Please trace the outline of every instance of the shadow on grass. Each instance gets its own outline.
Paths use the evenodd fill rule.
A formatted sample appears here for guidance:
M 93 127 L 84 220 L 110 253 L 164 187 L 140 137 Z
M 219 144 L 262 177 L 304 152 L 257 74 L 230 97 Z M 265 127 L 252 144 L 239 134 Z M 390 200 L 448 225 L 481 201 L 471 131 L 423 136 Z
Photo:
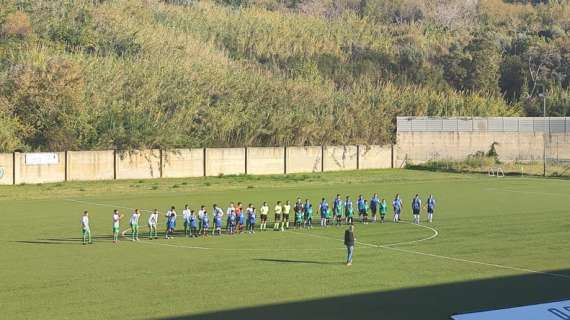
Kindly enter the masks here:
M 81 242 L 75 241 L 76 242 L 58 241 L 41 240 L 37 240 L 29 241 L 22 240 L 20 241 L 13 241 L 11 242 L 28 244 L 39 245 L 81 245 Z
M 434 285 L 430 286 L 373 292 L 289 303 L 284 303 L 199 314 L 154 318 L 158 320 L 201 320 L 228 319 L 237 320 L 268 319 L 274 320 L 289 319 L 333 320 L 338 319 L 368 319 L 407 320 L 415 319 L 430 320 L 450 319 L 453 314 L 512 307 L 570 299 L 570 279 L 540 274 L 525 274 L 523 275 L 502 277 L 480 280 Z M 570 276 L 570 269 L 552 271 Z M 327 277 L 326 281 L 334 281 L 334 278 Z M 389 275 L 389 269 L 382 272 Z M 280 296 L 275 291 L 274 296 Z
M 27 240 L 22 240 L 12 241 L 10 242 L 36 245 L 82 245 L 83 237 L 70 237 L 68 238 L 46 238 Z M 92 242 L 107 241 L 112 241 L 113 238 L 112 235 L 103 235 L 99 236 L 92 236 Z
M 46 238 L 27 240 L 11 241 L 17 243 L 34 244 L 42 245 L 49 244 L 81 244 L 84 238 L 80 237 L 68 237 L 66 238 Z M 93 242 L 112 242 L 113 238 L 114 237 L 110 234 L 106 235 L 102 235 L 92 236 Z M 148 233 L 140 233 L 139 238 L 142 240 L 148 240 Z M 120 236 L 120 241 L 130 240 L 130 235 L 128 232 L 124 237 Z M 179 237 L 185 237 L 184 232 L 177 232 L 173 235 Z M 164 238 L 164 232 L 159 232 L 156 236 L 160 239 Z
M 287 263 L 294 264 L 313 264 L 328 265 L 332 264 L 333 265 L 339 265 L 343 263 L 335 262 L 325 262 L 321 261 L 301 260 L 297 260 L 277 259 L 254 259 L 252 260 L 259 261 L 277 263 L 284 263 L 289 264 Z

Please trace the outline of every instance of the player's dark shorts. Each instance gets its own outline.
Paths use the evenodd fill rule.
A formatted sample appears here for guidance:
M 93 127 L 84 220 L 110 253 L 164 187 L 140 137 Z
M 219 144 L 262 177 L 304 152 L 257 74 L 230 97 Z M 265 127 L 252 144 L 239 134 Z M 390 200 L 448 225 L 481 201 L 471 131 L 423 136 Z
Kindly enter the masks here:
M 289 221 L 289 214 L 283 214 L 283 221 Z
M 376 215 L 377 213 L 377 208 L 373 207 L 371 207 L 371 211 L 373 215 Z
M 364 215 L 366 215 L 367 214 L 365 210 L 363 209 L 359 209 L 359 214 Z
M 415 215 L 419 215 L 420 213 L 420 209 L 413 209 L 413 214 Z
M 260 217 L 262 222 L 266 222 L 267 220 L 267 215 L 262 214 L 261 216 L 260 214 Z
M 279 214 L 275 214 L 274 219 L 275 222 L 277 222 L 281 221 L 281 215 Z
M 428 213 L 433 214 L 434 211 L 433 208 L 428 207 L 427 212 Z

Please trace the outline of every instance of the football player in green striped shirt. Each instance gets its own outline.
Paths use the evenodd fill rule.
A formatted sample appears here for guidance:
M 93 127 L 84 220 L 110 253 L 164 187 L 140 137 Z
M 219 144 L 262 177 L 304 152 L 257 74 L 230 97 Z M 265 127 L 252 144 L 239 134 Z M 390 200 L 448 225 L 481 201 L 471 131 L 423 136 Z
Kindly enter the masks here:
M 382 201 L 380 203 L 380 213 L 381 223 L 384 223 L 384 220 L 387 213 L 387 204 L 386 199 L 382 199 Z
M 113 213 L 112 219 L 113 221 L 113 225 L 112 229 L 113 233 L 113 243 L 117 243 L 119 240 L 120 224 L 120 220 L 125 216 L 121 214 L 119 214 L 119 211 L 115 209 Z
M 362 211 L 363 218 L 361 222 L 364 224 L 368 224 L 368 217 L 369 205 L 367 201 L 368 200 L 364 200 L 363 204 Z
M 135 209 L 130 219 L 131 235 L 131 240 L 133 241 L 137 241 L 139 240 L 138 235 L 138 224 L 140 216 L 139 209 Z
M 336 221 L 336 226 L 340 226 L 342 223 L 342 216 L 345 209 L 344 208 L 344 203 L 342 200 L 338 199 L 339 200 L 335 201 L 336 205 L 334 208 Z
M 158 239 L 157 232 L 157 228 L 158 220 L 159 216 L 158 209 L 154 209 L 152 213 L 150 215 L 148 220 L 149 236 L 149 240 L 156 239 Z
M 313 207 L 309 199 L 306 199 L 306 201 L 304 207 L 304 228 L 307 228 L 312 229 L 312 221 Z

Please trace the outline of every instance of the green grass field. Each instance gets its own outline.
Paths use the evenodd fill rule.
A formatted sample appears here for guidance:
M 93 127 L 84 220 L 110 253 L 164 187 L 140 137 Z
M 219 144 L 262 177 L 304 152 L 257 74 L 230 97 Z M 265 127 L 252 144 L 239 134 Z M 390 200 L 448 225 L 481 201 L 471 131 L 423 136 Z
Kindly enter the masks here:
M 406 170 L 382 170 L 303 175 L 256 177 L 251 176 L 158 180 L 50 184 L 0 187 L 1 222 L 0 307 L 5 319 L 344 319 L 447 319 L 454 313 L 532 304 L 570 298 L 569 221 L 570 180 L 513 177 L 493 178 L 482 175 L 466 175 Z M 342 242 L 344 227 L 281 232 L 258 232 L 254 235 L 228 236 L 190 239 L 179 236 L 174 239 L 131 242 L 124 239 L 116 245 L 110 241 L 112 208 L 118 208 L 126 215 L 121 227 L 126 230 L 131 207 L 163 210 L 174 204 L 180 213 L 185 202 L 192 206 L 221 204 L 224 209 L 230 201 L 251 202 L 259 206 L 262 201 L 293 200 L 298 196 L 311 198 L 315 206 L 323 195 L 331 202 L 335 193 L 370 196 L 375 192 L 389 199 L 397 192 L 401 194 L 405 205 L 403 219 L 410 221 L 410 200 L 415 193 L 436 195 L 438 206 L 434 223 L 425 228 L 403 223 L 356 225 L 357 246 L 352 268 L 344 265 L 345 251 Z M 88 246 L 81 245 L 79 218 L 83 209 L 89 209 L 95 244 Z M 148 212 L 141 217 L 144 235 Z

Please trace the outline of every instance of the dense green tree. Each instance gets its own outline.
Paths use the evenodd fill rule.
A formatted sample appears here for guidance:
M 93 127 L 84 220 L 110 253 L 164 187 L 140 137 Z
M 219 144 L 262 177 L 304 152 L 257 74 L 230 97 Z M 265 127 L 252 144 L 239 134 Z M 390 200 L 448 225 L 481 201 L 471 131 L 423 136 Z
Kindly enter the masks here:
M 0 151 L 29 150 L 166 148 L 199 146 L 288 145 L 366 143 L 386 143 L 394 140 L 394 118 L 401 115 L 460 116 L 541 115 L 541 103 L 537 95 L 543 87 L 547 90 L 550 115 L 568 115 L 568 93 L 570 82 L 570 6 L 566 0 L 539 4 L 509 3 L 499 0 L 341 0 L 250 0 L 246 1 L 106 0 L 53 1 L 3 0 L 0 5 Z

